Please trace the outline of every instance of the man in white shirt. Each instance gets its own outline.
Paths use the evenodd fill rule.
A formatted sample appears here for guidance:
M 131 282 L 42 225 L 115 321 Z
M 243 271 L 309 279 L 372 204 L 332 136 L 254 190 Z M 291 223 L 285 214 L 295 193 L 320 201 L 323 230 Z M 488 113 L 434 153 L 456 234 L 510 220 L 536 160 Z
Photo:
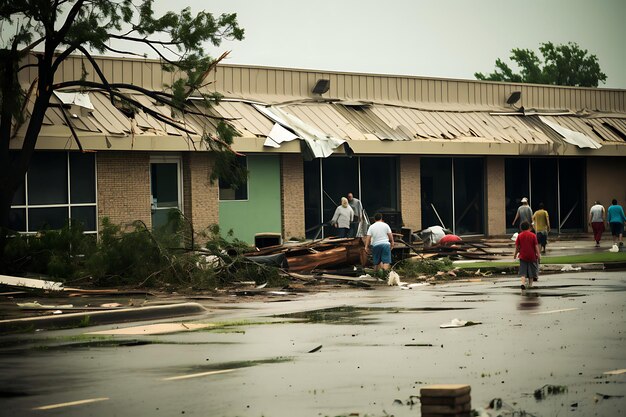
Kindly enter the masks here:
M 372 254 L 375 273 L 381 268 L 384 270 L 388 270 L 391 263 L 391 250 L 394 245 L 393 235 L 390 228 L 382 219 L 382 214 L 376 213 L 374 217 L 375 221 L 368 229 L 365 239 L 365 250 L 368 251 L 370 246 L 372 247 Z

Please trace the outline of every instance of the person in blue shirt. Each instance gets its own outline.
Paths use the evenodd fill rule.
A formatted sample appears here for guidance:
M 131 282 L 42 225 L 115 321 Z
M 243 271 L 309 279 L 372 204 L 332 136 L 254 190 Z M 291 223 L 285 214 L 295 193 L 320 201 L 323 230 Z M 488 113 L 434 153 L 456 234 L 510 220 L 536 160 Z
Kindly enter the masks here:
M 623 246 L 624 221 L 626 223 L 626 216 L 622 206 L 617 204 L 617 200 L 613 198 L 612 204 L 607 211 L 607 222 L 609 223 L 611 232 L 613 236 L 614 244 L 619 244 L 619 246 Z

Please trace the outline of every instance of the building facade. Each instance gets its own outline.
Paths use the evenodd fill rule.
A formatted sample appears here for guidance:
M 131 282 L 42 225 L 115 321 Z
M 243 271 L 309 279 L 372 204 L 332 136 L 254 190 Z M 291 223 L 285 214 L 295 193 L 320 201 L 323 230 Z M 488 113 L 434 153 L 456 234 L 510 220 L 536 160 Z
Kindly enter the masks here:
M 16 194 L 11 214 L 12 228 L 29 233 L 45 227 L 60 227 L 69 218 L 81 220 L 87 232 L 96 233 L 103 216 L 118 224 L 141 220 L 151 227 L 163 223 L 171 209 L 181 210 L 198 231 L 216 223 L 252 244 L 256 233 L 281 233 L 285 239 L 315 237 L 320 225 L 329 221 L 341 197 L 351 192 L 360 199 L 369 215 L 382 211 L 390 221 L 416 230 L 440 223 L 460 235 L 503 235 L 514 230 L 511 224 L 521 197 L 528 197 L 532 208 L 542 202 L 550 214 L 553 230 L 563 233 L 586 231 L 588 209 L 597 199 L 607 206 L 613 198 L 626 202 L 626 90 L 581 88 L 398 76 L 325 72 L 291 69 L 220 65 L 211 75 L 211 89 L 224 95 L 220 104 L 209 109 L 192 97 L 187 104 L 199 114 L 172 115 L 169 109 L 138 95 L 137 99 L 164 115 L 176 118 L 191 134 L 164 124 L 142 111 L 131 119 L 112 106 L 105 91 L 80 92 L 88 97 L 88 104 L 66 93 L 54 96 L 61 106 L 49 109 L 23 189 Z M 246 185 L 235 189 L 225 182 L 210 180 L 215 158 L 202 141 L 202 134 L 215 132 L 215 117 L 228 118 L 238 133 L 233 148 L 243 155 L 240 159 L 250 173 Z M 97 61 L 110 82 L 125 83 L 162 91 L 172 82 L 172 74 L 163 71 L 157 61 L 99 57 Z M 73 56 L 64 63 L 58 74 L 58 81 L 76 79 L 89 63 Z M 61 111 L 66 111 L 85 151 L 80 153 Z M 10 147 L 20 149 L 19 132 Z M 31 72 L 23 79 L 25 85 L 37 75 Z M 323 234 L 333 234 L 332 229 L 324 228 Z

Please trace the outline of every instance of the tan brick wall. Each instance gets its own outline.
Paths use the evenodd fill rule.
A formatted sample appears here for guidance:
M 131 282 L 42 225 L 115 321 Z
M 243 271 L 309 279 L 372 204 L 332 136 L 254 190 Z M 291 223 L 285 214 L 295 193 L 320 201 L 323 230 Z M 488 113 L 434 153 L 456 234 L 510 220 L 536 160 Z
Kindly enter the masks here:
M 505 195 L 505 165 L 503 157 L 486 157 L 486 171 L 485 169 L 487 189 L 486 192 L 486 208 L 487 222 L 485 234 L 489 236 L 500 235 L 506 234 Z
M 416 230 L 421 229 L 421 188 L 420 165 L 420 158 L 416 155 L 404 155 L 400 157 L 400 207 L 404 226 Z
M 610 157 L 587 157 L 586 182 L 586 212 L 585 224 L 588 220 L 588 211 L 597 199 L 606 208 L 611 205 L 612 199 L 617 199 L 619 204 L 626 208 L 626 165 L 624 158 Z
M 205 229 L 210 225 L 219 223 L 219 188 L 217 180 L 212 184 L 210 178 L 214 164 L 214 155 L 206 152 L 189 152 L 184 154 L 183 159 L 183 196 L 185 216 L 192 222 L 195 231 L 199 232 Z
M 303 192 L 304 188 L 304 169 L 302 156 L 297 154 L 283 154 L 281 157 L 281 201 L 282 233 L 284 239 L 297 238 L 304 238 L 305 234 L 305 217 L 304 196 Z
M 151 227 L 150 163 L 149 154 L 144 152 L 109 152 L 105 151 L 97 154 L 98 217 L 100 222 L 103 217 L 108 217 L 113 224 L 127 224 L 137 220 L 145 222 L 147 226 Z

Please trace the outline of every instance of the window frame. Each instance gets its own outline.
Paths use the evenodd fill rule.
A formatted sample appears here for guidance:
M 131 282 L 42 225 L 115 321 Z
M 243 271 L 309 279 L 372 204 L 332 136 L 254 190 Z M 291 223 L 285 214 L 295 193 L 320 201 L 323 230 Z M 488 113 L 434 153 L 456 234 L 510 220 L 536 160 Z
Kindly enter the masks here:
M 235 198 L 231 199 L 222 199 L 221 193 L 220 182 L 220 178 L 218 178 L 218 202 L 248 202 L 250 199 L 250 175 L 247 176 L 245 185 L 246 189 L 246 199 L 239 199 Z M 236 158 L 243 158 L 245 162 L 245 169 L 249 174 L 249 162 L 248 155 L 244 155 L 246 156 L 241 156 Z M 229 188 L 232 189 L 232 187 Z
M 65 151 L 65 158 L 67 177 L 67 203 L 53 204 L 44 204 L 40 205 L 34 204 L 29 204 L 28 185 L 29 185 L 28 170 L 24 177 L 24 204 L 15 205 L 11 205 L 9 209 L 23 209 L 25 213 L 24 219 L 26 231 L 16 231 L 25 235 L 33 235 L 41 231 L 39 230 L 30 230 L 29 209 L 62 208 L 66 208 L 67 212 L 67 220 L 72 220 L 71 216 L 72 208 L 77 207 L 95 207 L 95 230 L 85 230 L 84 234 L 99 234 L 98 207 L 98 182 L 97 155 L 94 154 L 94 203 L 71 203 L 71 175 L 70 152 Z M 46 152 L 55 152 L 53 151 L 43 151 Z

